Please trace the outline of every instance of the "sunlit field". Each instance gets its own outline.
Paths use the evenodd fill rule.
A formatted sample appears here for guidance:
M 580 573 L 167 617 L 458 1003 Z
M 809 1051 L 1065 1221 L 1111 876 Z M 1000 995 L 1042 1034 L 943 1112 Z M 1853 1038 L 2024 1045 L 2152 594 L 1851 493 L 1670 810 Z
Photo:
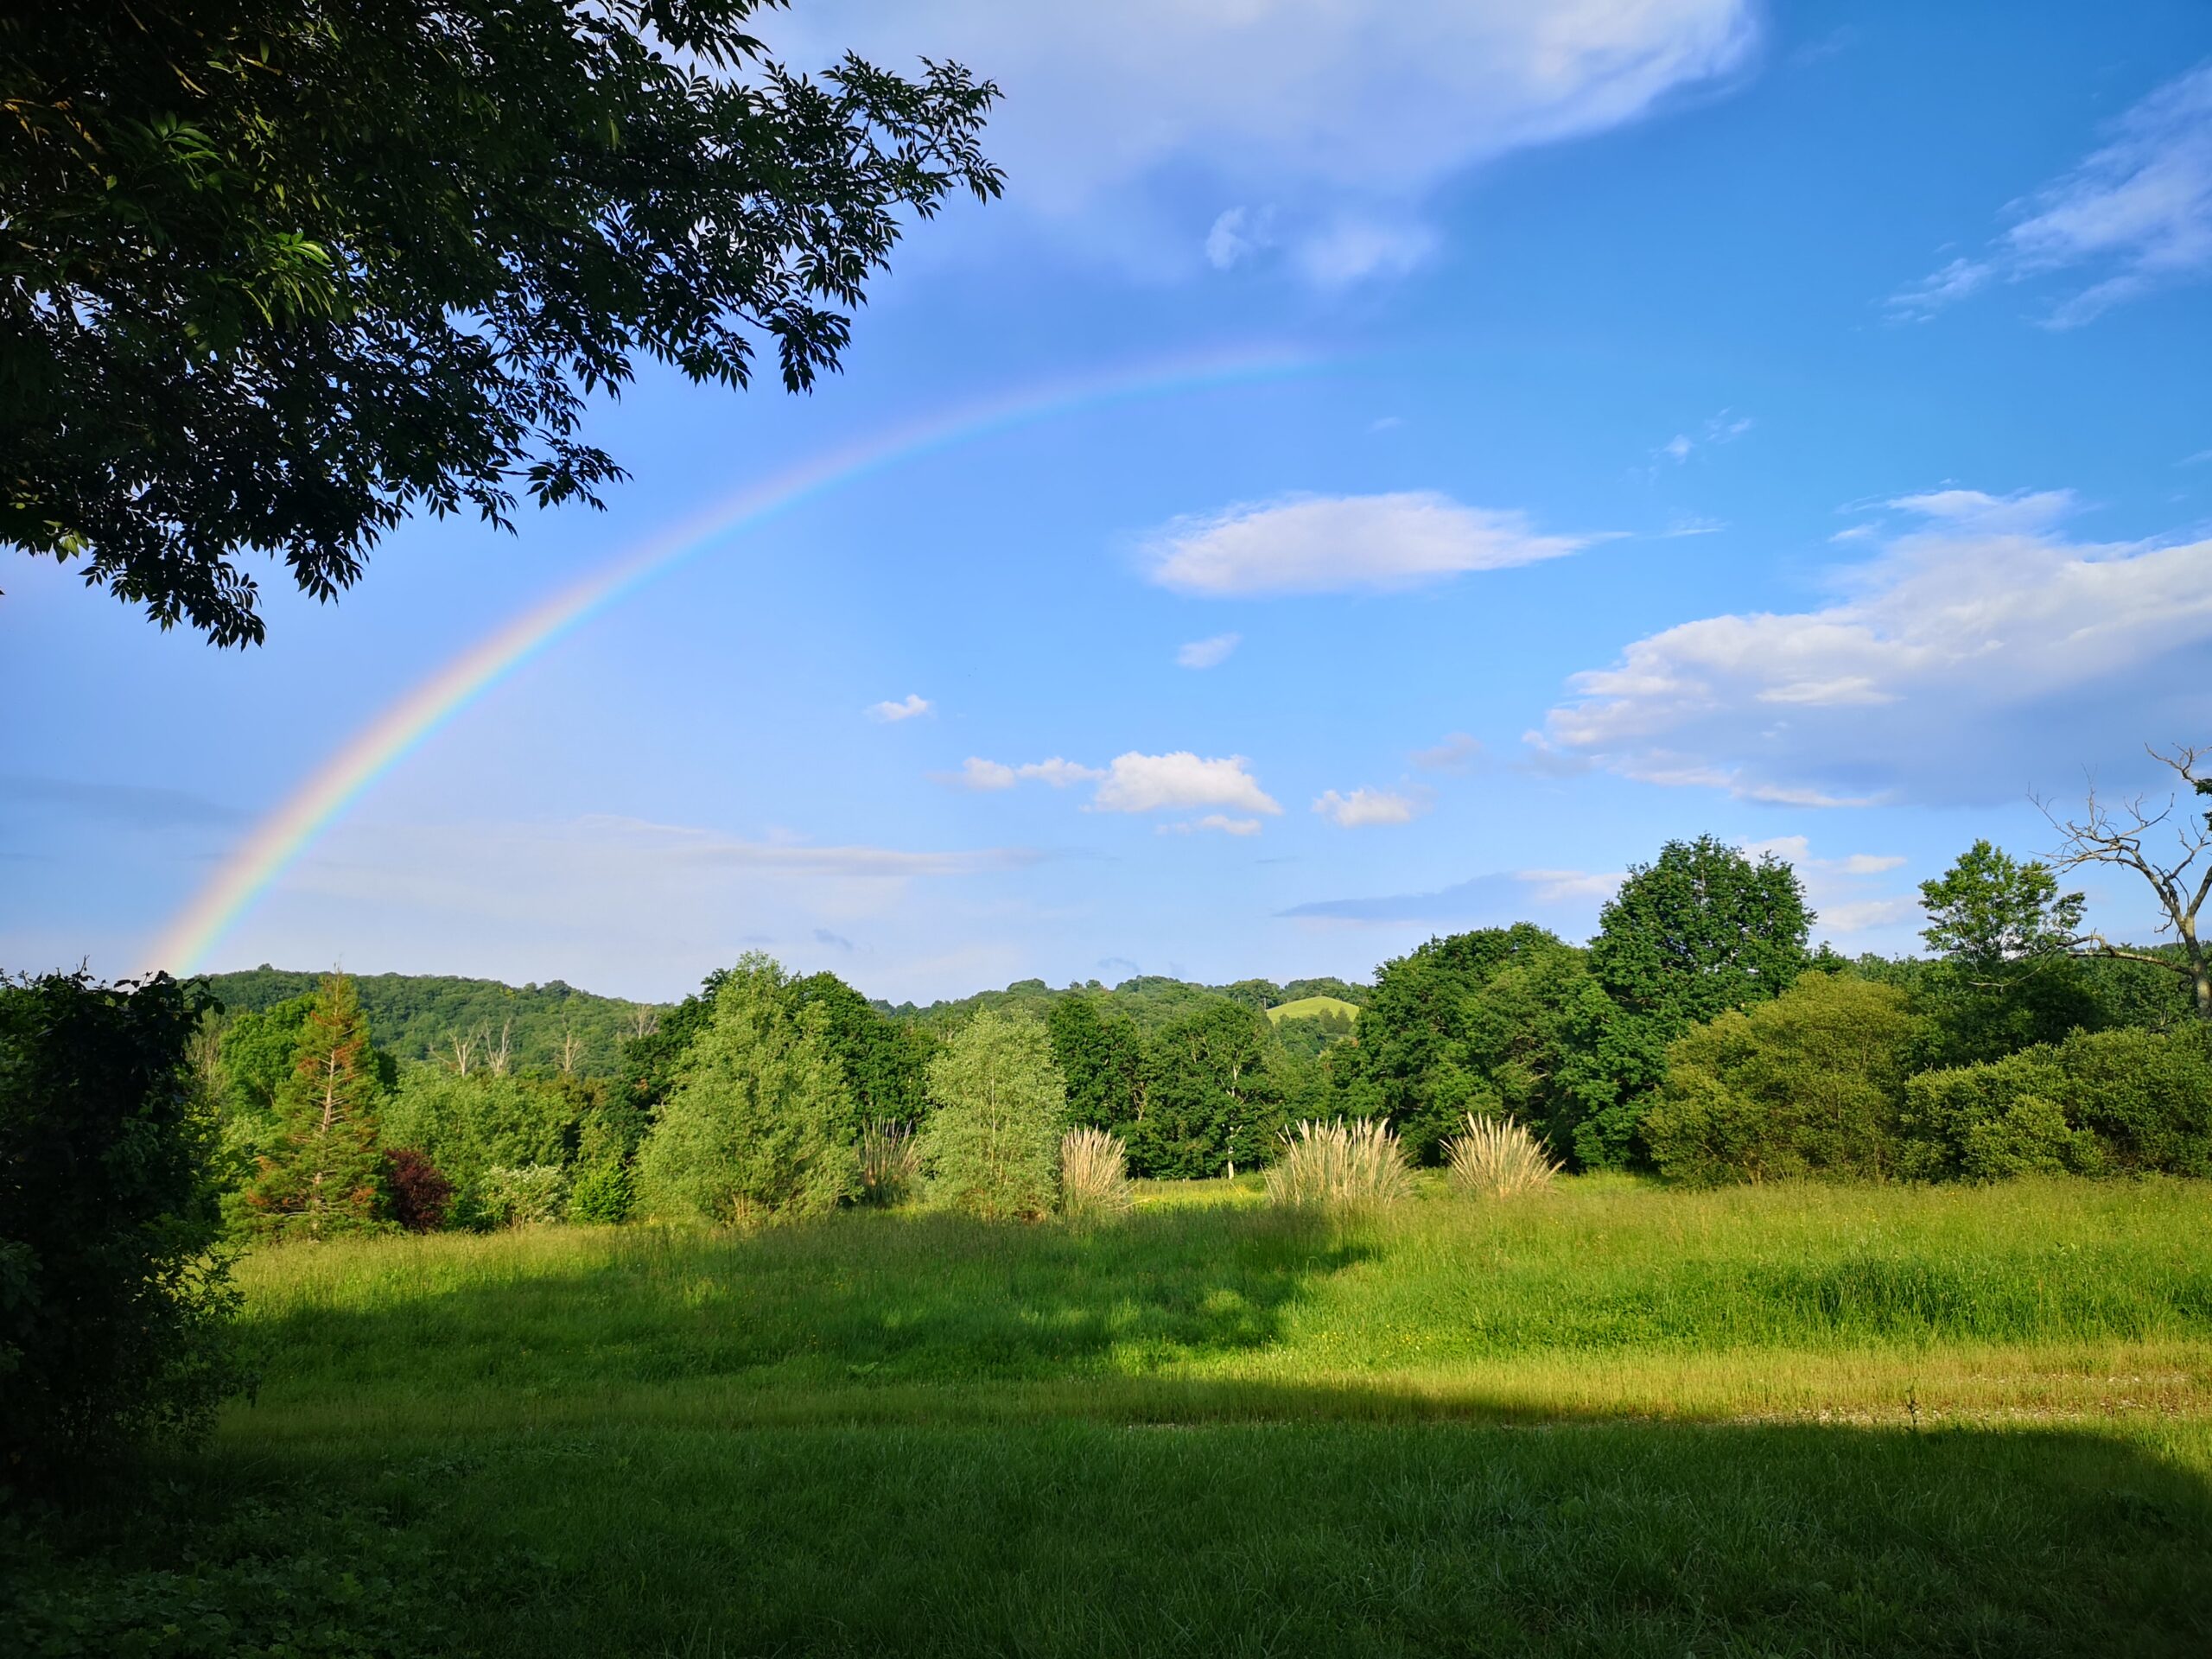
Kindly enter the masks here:
M 1330 1222 L 1267 1209 L 1249 1182 L 1147 1190 L 1128 1220 L 1086 1230 L 866 1211 L 743 1236 L 577 1228 L 273 1248 L 244 1265 L 247 1319 L 264 1380 L 204 1455 L 171 1468 L 178 1492 L 223 1488 L 234 1517 L 207 1539 L 211 1559 L 315 1561 L 378 1586 L 346 1615 L 391 1645 L 309 1650 L 524 1653 L 2191 1653 L 2212 1639 L 2212 1192 L 2181 1183 L 2024 1183 L 1986 1189 L 1744 1188 L 1702 1196 L 1589 1178 L 1520 1204 L 1483 1206 L 1435 1190 L 1386 1215 Z

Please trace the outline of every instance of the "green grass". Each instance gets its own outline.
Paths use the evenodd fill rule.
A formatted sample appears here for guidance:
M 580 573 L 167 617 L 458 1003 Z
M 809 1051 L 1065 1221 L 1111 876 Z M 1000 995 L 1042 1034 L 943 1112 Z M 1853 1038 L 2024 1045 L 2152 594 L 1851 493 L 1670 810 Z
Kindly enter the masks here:
M 1358 1006 L 1340 998 L 1328 995 L 1314 995 L 1277 1005 L 1266 1010 L 1270 1020 L 1278 1023 L 1287 1019 L 1313 1018 L 1329 1014 L 1338 1014 L 1356 1021 L 1360 1013 Z
M 232 1592 L 241 1573 L 294 1573 L 288 1605 L 340 1626 L 370 1644 L 299 1651 L 564 1654 L 2201 1654 L 2212 1640 L 2212 1189 L 2178 1183 L 2026 1183 L 1994 1189 L 1764 1188 L 1694 1195 L 1592 1178 L 1526 1202 L 1486 1206 L 1432 1195 L 1380 1217 L 1336 1226 L 1262 1208 L 1246 1181 L 1146 1188 L 1126 1222 L 1083 1230 L 981 1226 L 942 1215 L 861 1213 L 747 1236 L 578 1230 L 276 1249 L 244 1266 L 264 1385 L 203 1453 L 166 1465 L 166 1506 L 69 1544 L 41 1575 L 66 1602 L 156 1609 Z

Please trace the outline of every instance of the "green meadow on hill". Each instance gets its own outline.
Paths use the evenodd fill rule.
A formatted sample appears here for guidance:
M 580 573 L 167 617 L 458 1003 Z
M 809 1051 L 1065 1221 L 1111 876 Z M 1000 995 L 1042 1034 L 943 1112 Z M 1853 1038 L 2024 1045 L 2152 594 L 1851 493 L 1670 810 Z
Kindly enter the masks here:
M 391 1654 L 2190 1654 L 2212 1644 L 2212 1197 L 2196 1183 L 2032 1180 L 1984 1188 L 1751 1186 L 1694 1194 L 1600 1175 L 1502 1205 L 1454 1196 L 1437 1177 L 1394 1210 L 1329 1219 L 1264 1205 L 1255 1180 L 1147 1184 L 1119 1223 L 992 1224 L 935 1211 L 853 1211 L 747 1232 L 566 1227 L 288 1245 L 255 1253 L 240 1271 L 259 1395 L 230 1408 L 205 1452 L 167 1458 L 153 1507 L 223 1519 L 148 1528 L 141 1571 L 92 1586 L 60 1562 L 44 1592 L 99 1630 L 103 1608 L 156 1609 L 185 1633 L 131 1651 Z M 267 1628 L 272 1596 L 293 1613 L 294 1646 L 226 1647 L 190 1631 Z M 116 1515 L 107 1560 L 130 1559 L 135 1517 Z

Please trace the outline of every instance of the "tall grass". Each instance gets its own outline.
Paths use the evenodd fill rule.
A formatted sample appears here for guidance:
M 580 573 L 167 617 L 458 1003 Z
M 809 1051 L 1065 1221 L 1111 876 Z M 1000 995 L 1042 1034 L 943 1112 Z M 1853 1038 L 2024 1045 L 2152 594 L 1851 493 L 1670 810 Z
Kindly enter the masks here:
M 1126 1147 L 1118 1136 L 1096 1128 L 1084 1127 L 1068 1132 L 1060 1144 L 1060 1206 L 1063 1215 L 1076 1220 L 1107 1219 L 1128 1213 L 1132 1205 L 1133 1192 L 1128 1175 Z
M 1465 1132 L 1448 1140 L 1445 1146 L 1451 1182 L 1459 1191 L 1474 1196 L 1501 1199 L 1550 1188 L 1560 1168 L 1528 1128 L 1510 1117 L 1483 1117 L 1469 1113 Z
M 919 1145 L 911 1127 L 897 1122 L 873 1120 L 864 1126 L 859 1146 L 860 1177 L 863 1202 L 887 1208 L 902 1203 L 913 1195 L 920 1181 Z
M 1271 1203 L 1287 1207 L 1363 1210 L 1394 1204 L 1412 1195 L 1413 1177 L 1399 1142 L 1382 1120 L 1363 1120 L 1348 1124 L 1341 1119 L 1330 1122 L 1304 1121 L 1285 1135 L 1284 1155 L 1268 1173 L 1267 1190 Z

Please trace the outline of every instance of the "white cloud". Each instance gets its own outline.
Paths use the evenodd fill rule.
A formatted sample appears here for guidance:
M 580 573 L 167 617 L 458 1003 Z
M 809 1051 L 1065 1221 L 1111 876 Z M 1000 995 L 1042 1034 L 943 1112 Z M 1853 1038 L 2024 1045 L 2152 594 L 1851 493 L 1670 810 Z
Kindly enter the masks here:
M 1468 733 L 1456 732 L 1447 734 L 1437 746 L 1412 752 L 1409 758 L 1415 767 L 1424 770 L 1451 773 L 1463 772 L 1470 769 L 1483 753 L 1483 745 Z
M 1402 268 L 1427 233 L 1417 216 L 1433 191 L 1467 169 L 1516 150 L 1608 130 L 1644 117 L 1678 90 L 1712 84 L 1748 64 L 1760 33 L 1756 0 L 1458 0 L 1452 5 L 1348 5 L 1342 0 L 1128 0 L 1110 8 L 1010 0 L 922 0 L 892 7 L 874 0 L 823 0 L 791 14 L 755 19 L 778 54 L 799 67 L 830 62 L 849 46 L 890 67 L 911 67 L 917 54 L 957 59 L 1001 85 L 1006 98 L 991 116 L 985 147 L 1007 170 L 1010 207 L 1065 235 L 1160 270 L 1194 270 L 1200 251 L 1184 202 L 1198 191 L 1212 203 L 1278 203 L 1284 256 L 1313 280 L 1336 283 Z M 1218 265 L 1250 256 L 1250 214 L 1205 241 L 1204 256 Z
M 1061 789 L 1083 782 L 1097 785 L 1085 810 L 1137 814 L 1157 810 L 1218 807 L 1274 816 L 1283 809 L 1259 786 L 1243 755 L 1206 759 L 1187 750 L 1154 755 L 1131 751 L 1116 757 L 1103 769 L 1058 758 L 1013 766 L 971 756 L 959 773 L 946 775 L 943 780 L 975 790 L 1005 790 L 1021 781 L 1038 781 Z
M 1185 644 L 1178 649 L 1176 660 L 1180 667 L 1193 670 L 1211 669 L 1225 661 L 1241 642 L 1241 636 L 1235 632 Z
M 911 692 L 904 700 L 878 702 L 865 711 L 873 718 L 884 722 L 899 722 L 933 711 L 934 703 Z
M 1040 762 L 1026 764 L 1014 769 L 1020 778 L 1044 782 L 1054 788 L 1065 788 L 1077 783 L 1099 780 L 1107 773 L 1056 756 Z
M 1266 793 L 1249 771 L 1245 757 L 1202 758 L 1188 750 L 1157 755 L 1132 752 L 1116 757 L 1090 803 L 1096 810 L 1124 813 L 1212 806 L 1271 815 L 1281 814 L 1281 806 Z
M 1521 512 L 1466 507 L 1433 492 L 1346 497 L 1292 497 L 1268 503 L 1237 505 L 1215 516 L 1177 518 L 1152 540 L 1145 550 L 1152 581 L 1180 593 L 1211 596 L 1402 590 L 1444 581 L 1465 572 L 1500 569 L 1566 556 L 1590 544 L 1597 537 L 1539 535 Z
M 1806 805 L 1861 804 L 1885 797 L 1957 802 L 2004 799 L 2103 757 L 2133 753 L 2145 734 L 2202 724 L 2202 686 L 2212 659 L 2212 543 L 2101 544 L 2067 541 L 2057 526 L 2071 499 L 2063 492 L 2000 498 L 1948 488 L 1890 504 L 1918 519 L 1869 563 L 1839 574 L 1837 601 L 1810 612 L 1732 613 L 1682 624 L 1631 644 L 1612 666 L 1573 677 L 1574 698 L 1551 710 L 1539 747 L 1656 784 L 1723 788 L 1743 798 Z
M 1341 827 L 1351 828 L 1407 823 L 1427 810 L 1428 803 L 1414 797 L 1361 786 L 1346 794 L 1331 789 L 1313 802 L 1312 810 Z
M 2061 302 L 2044 320 L 2054 327 L 2084 324 L 2114 303 L 2212 270 L 2212 63 L 2155 89 L 2114 123 L 2110 142 L 2020 206 L 2012 224 L 1982 257 L 1956 257 L 1922 282 L 1891 296 L 1891 308 L 1897 315 L 1917 320 L 1984 288 L 1994 278 L 2018 281 L 2059 270 L 2084 270 L 2101 274 Z
M 960 773 L 945 775 L 945 780 L 963 787 L 977 791 L 1001 791 L 1014 787 L 1018 780 L 1015 769 L 1001 763 L 971 756 L 965 760 Z

